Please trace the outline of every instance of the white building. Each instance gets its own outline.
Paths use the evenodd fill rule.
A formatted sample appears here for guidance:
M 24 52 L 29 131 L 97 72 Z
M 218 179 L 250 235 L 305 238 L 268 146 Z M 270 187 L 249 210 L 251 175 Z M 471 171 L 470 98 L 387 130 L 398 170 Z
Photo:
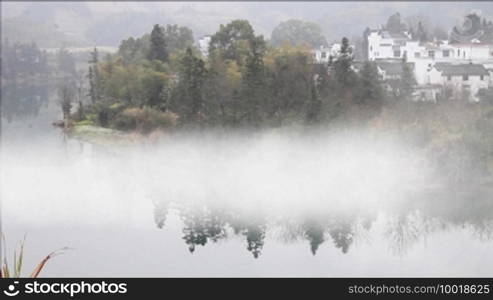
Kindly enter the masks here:
M 490 81 L 490 74 L 484 66 L 480 64 L 462 64 L 436 63 L 427 74 L 428 80 L 427 84 L 434 85 L 440 85 L 447 89 L 452 93 L 452 97 L 460 98 L 466 94 L 470 101 L 480 101 L 477 96 L 479 89 L 488 88 Z
M 387 70 L 400 68 L 401 61 L 405 56 L 409 63 L 413 64 L 414 74 L 418 88 L 422 94 L 428 95 L 427 87 L 435 91 L 440 84 L 459 93 L 471 94 L 470 100 L 477 101 L 476 95 L 478 90 L 493 85 L 493 80 L 488 69 L 493 70 L 493 45 L 481 43 L 477 40 L 469 43 L 451 44 L 446 41 L 421 42 L 414 40 L 405 32 L 396 34 L 383 30 L 372 30 L 367 33 L 367 59 L 383 66 L 382 61 L 393 62 L 395 67 L 386 66 Z M 381 66 L 380 73 L 387 77 L 384 71 Z
M 338 43 L 334 43 L 328 47 L 320 46 L 320 48 L 311 51 L 314 59 L 316 63 L 329 63 L 331 59 L 331 58 L 335 60 L 340 54 L 341 46 L 342 45 Z M 350 45 L 348 50 L 352 53 L 354 49 L 354 45 Z
M 199 49 L 203 57 L 208 57 L 209 52 L 209 48 L 211 40 L 211 36 L 203 36 L 203 37 L 199 39 L 198 43 L 199 45 Z
M 367 40 L 367 46 L 368 60 L 372 61 L 378 59 L 401 58 L 403 54 L 401 47 L 405 45 L 407 41 L 411 41 L 411 37 L 406 32 L 394 34 L 384 30 L 373 30 L 368 33 Z
M 403 70 L 403 68 L 402 61 L 376 61 L 376 66 L 381 79 L 381 80 L 385 81 L 392 80 L 397 80 L 402 78 Z M 414 63 L 407 63 L 408 66 L 410 70 L 414 70 Z
M 409 61 L 417 60 L 426 58 L 441 61 L 446 61 L 451 62 L 461 60 L 465 61 L 469 60 L 476 61 L 480 61 L 493 60 L 493 45 L 480 43 L 477 40 L 470 43 L 454 44 L 450 44 L 446 41 L 421 42 L 411 39 L 407 32 L 399 33 L 389 33 L 388 31 L 376 30 L 368 32 L 367 39 L 367 46 L 368 60 L 400 58 L 406 56 Z

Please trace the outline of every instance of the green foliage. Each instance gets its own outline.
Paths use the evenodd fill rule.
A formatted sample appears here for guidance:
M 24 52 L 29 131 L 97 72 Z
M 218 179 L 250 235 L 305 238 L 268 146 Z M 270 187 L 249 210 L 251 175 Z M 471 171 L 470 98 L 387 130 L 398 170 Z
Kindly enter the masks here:
M 352 79 L 354 78 L 354 73 L 351 68 L 352 62 L 352 57 L 350 52 L 349 43 L 348 39 L 344 37 L 342 40 L 341 50 L 340 51 L 340 55 L 337 59 L 333 64 L 334 77 L 337 82 L 344 88 L 349 87 L 353 83 Z
M 321 46 L 327 46 L 327 42 L 322 33 L 322 31 L 318 24 L 306 21 L 292 19 L 281 23 L 272 31 L 270 43 L 274 46 L 282 46 L 286 44 L 293 46 L 306 46 L 314 48 L 317 48 Z
M 63 115 L 63 119 L 65 120 L 69 119 L 74 100 L 75 94 L 75 87 L 72 81 L 65 80 L 59 84 L 57 90 L 59 101 L 62 111 Z
M 229 59 L 237 61 L 237 63 L 241 65 L 242 59 L 248 52 L 248 43 L 255 37 L 253 28 L 247 20 L 235 20 L 226 25 L 220 25 L 220 29 L 211 38 L 209 53 L 213 56 L 218 54 L 221 59 Z
M 160 51 L 164 45 L 164 48 L 169 55 L 168 60 L 159 60 L 161 61 L 170 63 L 172 56 L 184 51 L 189 47 L 193 47 L 193 34 L 192 30 L 186 27 L 182 27 L 177 25 L 166 25 L 166 27 L 159 27 L 162 35 L 155 32 L 155 37 L 158 36 L 157 42 L 163 44 L 152 51 Z M 142 62 L 143 59 L 155 59 L 154 56 L 151 58 L 151 34 L 146 34 L 139 38 L 135 38 L 131 37 L 125 40 L 121 41 L 119 48 L 118 53 L 126 64 Z M 163 38 L 165 43 L 159 39 Z M 154 31 L 158 29 L 153 29 Z
M 296 48 L 284 47 L 279 52 L 267 54 L 272 57 L 273 62 L 267 66 L 270 77 L 269 84 L 269 90 L 270 104 L 268 108 L 269 118 L 275 120 L 280 126 L 282 121 L 288 118 L 301 120 L 305 117 L 307 109 L 310 109 L 311 113 L 316 113 L 315 110 L 320 103 L 316 89 L 309 53 L 301 48 Z M 308 117 L 313 120 L 315 115 Z
M 166 43 L 170 53 L 174 53 L 185 50 L 193 46 L 194 39 L 192 30 L 186 27 L 182 27 L 177 25 L 167 25 L 164 32 Z
M 96 47 L 90 55 L 90 60 L 88 61 L 89 65 L 88 75 L 87 75 L 89 83 L 89 96 L 92 103 L 94 104 L 101 99 L 102 87 L 102 79 L 100 74 L 99 65 L 99 55 Z
M 14 249 L 14 253 L 12 263 L 12 269 L 8 262 L 7 257 L 3 257 L 3 261 L 1 263 L 0 275 L 0 279 L 5 278 L 22 278 L 22 269 L 24 261 L 25 241 L 25 236 L 24 239 L 21 241 L 18 249 Z M 51 252 L 38 263 L 30 275 L 24 277 L 33 278 L 37 278 L 49 260 L 58 255 L 69 249 L 67 247 Z M 2 241 L 4 246 L 3 253 L 6 253 L 5 239 L 2 234 Z
M 251 39 L 249 52 L 247 53 L 246 64 L 242 76 L 242 87 L 241 91 L 242 103 L 243 116 L 239 119 L 249 125 L 259 126 L 265 117 L 265 111 L 267 96 L 265 71 L 263 58 L 265 53 L 265 42 L 262 36 Z
M 167 62 L 169 57 L 166 40 L 165 41 L 164 29 L 157 24 L 155 24 L 150 36 L 150 47 L 149 52 L 147 58 L 150 60 L 158 60 L 162 62 Z
M 384 92 L 378 78 L 379 76 L 377 68 L 375 64 L 371 62 L 365 62 L 365 63 L 360 73 L 360 83 L 359 88 L 358 103 L 373 107 L 379 110 L 383 104 L 384 96 Z
M 193 55 L 191 48 L 188 48 L 185 55 L 181 60 L 180 64 L 179 81 L 172 104 L 173 109 L 183 117 L 183 122 L 199 121 L 203 116 L 201 112 L 204 106 L 203 93 L 203 89 L 207 74 L 204 62 L 199 58 Z
M 136 130 L 145 134 L 157 129 L 168 129 L 175 126 L 178 118 L 177 115 L 171 112 L 164 112 L 148 107 L 142 108 L 129 108 L 124 110 L 115 120 L 113 125 L 116 129 L 127 130 Z
M 400 98 L 403 100 L 411 100 L 414 91 L 414 87 L 416 83 L 416 81 L 414 77 L 414 73 L 410 66 L 407 62 L 407 58 L 404 56 L 402 60 L 402 74 L 401 78 L 399 82 Z
M 133 37 L 128 38 L 127 40 L 123 40 L 120 44 L 119 48 L 118 53 L 122 58 L 125 63 L 133 63 L 141 60 L 147 58 L 148 54 L 150 50 L 150 36 L 151 35 L 147 34 L 139 38 L 134 39 Z

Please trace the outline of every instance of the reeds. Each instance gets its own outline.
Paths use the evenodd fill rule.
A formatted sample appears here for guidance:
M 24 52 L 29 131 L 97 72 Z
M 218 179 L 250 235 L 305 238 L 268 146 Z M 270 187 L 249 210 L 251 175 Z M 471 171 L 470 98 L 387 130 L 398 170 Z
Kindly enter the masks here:
M 2 265 L 0 269 L 0 278 L 19 278 L 23 275 L 21 273 L 23 264 L 25 244 L 26 237 L 21 241 L 18 249 L 14 249 L 13 262 L 12 268 L 11 269 L 6 256 L 6 245 L 5 238 L 2 234 L 2 238 L 4 247 L 3 251 L 4 255 Z M 29 278 L 37 278 L 49 260 L 58 255 L 63 254 L 63 252 L 70 248 L 65 247 L 54 251 L 50 253 L 41 260 L 36 266 L 29 276 Z

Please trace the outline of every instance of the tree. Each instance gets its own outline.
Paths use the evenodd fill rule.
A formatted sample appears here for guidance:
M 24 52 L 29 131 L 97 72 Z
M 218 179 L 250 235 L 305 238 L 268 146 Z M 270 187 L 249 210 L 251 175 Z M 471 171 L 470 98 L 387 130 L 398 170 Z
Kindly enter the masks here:
M 416 34 L 416 38 L 421 42 L 427 42 L 428 40 L 428 36 L 427 31 L 426 31 L 422 22 L 419 22 L 418 25 Z
M 94 104 L 101 99 L 101 84 L 102 82 L 99 70 L 99 57 L 98 52 L 96 47 L 90 55 L 89 66 L 88 76 L 89 86 L 89 95 L 92 103 Z
M 333 62 L 333 70 L 334 78 L 336 82 L 342 89 L 346 89 L 350 87 L 354 82 L 354 72 L 352 69 L 352 57 L 348 38 L 344 37 L 341 43 L 341 48 L 339 57 Z
M 138 61 L 144 59 L 148 58 L 150 51 L 150 35 L 146 34 L 141 37 L 135 39 L 131 37 L 126 40 L 122 40 L 119 47 L 118 53 L 123 59 L 124 63 L 130 63 Z
M 185 55 L 180 62 L 179 80 L 178 93 L 175 97 L 174 105 L 176 109 L 184 118 L 185 122 L 192 122 L 200 120 L 202 116 L 201 113 L 204 103 L 203 94 L 203 89 L 206 78 L 207 71 L 204 62 L 199 58 L 194 55 L 190 47 L 186 51 Z
M 150 36 L 150 49 L 148 55 L 148 60 L 158 60 L 162 62 L 168 62 L 168 53 L 165 36 L 162 27 L 157 24 L 154 26 Z
M 310 99 L 308 103 L 308 107 L 306 115 L 306 119 L 307 123 L 312 124 L 316 123 L 318 122 L 320 118 L 320 114 L 322 103 L 319 97 L 316 84 L 315 85 L 315 80 L 314 78 L 311 82 L 310 89 Z M 312 248 L 313 253 L 315 254 L 315 253 Z
M 72 107 L 72 103 L 74 99 L 75 94 L 74 87 L 72 83 L 66 80 L 63 81 L 63 82 L 59 84 L 58 89 L 58 95 L 59 101 L 62 111 L 64 120 L 68 120 L 70 116 L 70 114 Z
M 75 75 L 76 72 L 75 61 L 73 57 L 66 49 L 63 48 L 58 51 L 56 56 L 57 60 L 57 67 L 58 71 L 63 73 L 66 75 Z
M 182 27 L 177 25 L 167 25 L 164 31 L 164 35 L 166 43 L 167 48 L 170 53 L 177 52 L 182 50 L 186 50 L 188 47 L 192 47 L 194 41 L 193 34 L 192 30 L 186 27 Z
M 306 46 L 314 48 L 327 45 L 327 42 L 319 25 L 315 23 L 299 20 L 292 19 L 281 23 L 274 29 L 271 35 L 271 44 L 275 46 L 281 46 L 285 44 L 288 44 L 292 46 Z
M 398 33 L 402 32 L 406 30 L 406 25 L 402 22 L 401 17 L 399 12 L 394 13 L 396 14 L 391 15 L 388 19 L 385 27 L 386 29 L 387 30 L 392 33 Z
M 413 71 L 410 66 L 407 62 L 407 58 L 405 54 L 401 62 L 402 68 L 402 74 L 399 83 L 399 93 L 400 99 L 405 100 L 411 100 L 416 82 Z
M 360 73 L 360 83 L 359 88 L 358 103 L 364 105 L 377 111 L 379 111 L 383 103 L 383 97 L 384 95 L 383 90 L 378 79 L 379 77 L 377 68 L 375 64 L 369 61 L 364 64 L 362 69 Z
M 264 110 L 267 114 L 268 119 L 276 122 L 277 125 L 281 125 L 285 120 L 292 121 L 302 121 L 306 116 L 308 107 L 307 103 L 312 96 L 312 86 L 314 85 L 313 66 L 311 63 L 310 53 L 302 48 L 289 46 L 284 46 L 279 49 L 268 51 L 265 56 L 266 66 L 265 65 L 268 88 L 268 98 Z
M 209 53 L 211 55 L 218 55 L 223 59 L 228 59 L 237 61 L 238 64 L 242 65 L 242 59 L 248 52 L 248 48 L 250 41 L 254 39 L 255 37 L 253 28 L 247 20 L 235 20 L 225 25 L 220 24 L 220 29 L 211 38 Z
M 265 72 L 263 59 L 265 52 L 265 42 L 262 36 L 256 37 L 250 40 L 250 48 L 246 60 L 245 69 L 242 76 L 242 100 L 244 116 L 243 116 L 246 123 L 250 125 L 259 126 L 265 113 L 265 102 L 266 98 L 265 83 Z

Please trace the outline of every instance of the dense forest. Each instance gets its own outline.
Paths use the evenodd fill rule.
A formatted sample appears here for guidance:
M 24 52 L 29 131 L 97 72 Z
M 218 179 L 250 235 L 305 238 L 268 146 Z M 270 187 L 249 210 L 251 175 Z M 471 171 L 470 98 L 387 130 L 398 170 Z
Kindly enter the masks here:
M 328 65 L 315 65 L 308 47 L 286 43 L 277 47 L 267 44 L 263 36 L 256 34 L 247 20 L 235 20 L 221 27 L 212 37 L 208 57 L 202 57 L 194 47 L 191 30 L 182 27 L 172 26 L 162 27 L 156 24 L 151 33 L 136 39 L 132 38 L 122 41 L 117 54 L 100 59 L 97 49 L 92 53 L 88 75 L 91 104 L 84 117 L 85 122 L 93 122 L 99 125 L 124 130 L 142 129 L 147 132 L 161 126 L 202 126 L 250 127 L 279 126 L 296 123 L 313 123 L 332 120 L 356 106 L 373 115 L 380 111 L 387 96 L 378 79 L 376 67 L 370 63 L 366 63 L 360 72 L 355 72 L 352 63 L 353 58 L 348 39 L 342 39 L 341 55 Z M 410 89 L 403 81 L 400 87 L 399 99 L 409 97 Z

